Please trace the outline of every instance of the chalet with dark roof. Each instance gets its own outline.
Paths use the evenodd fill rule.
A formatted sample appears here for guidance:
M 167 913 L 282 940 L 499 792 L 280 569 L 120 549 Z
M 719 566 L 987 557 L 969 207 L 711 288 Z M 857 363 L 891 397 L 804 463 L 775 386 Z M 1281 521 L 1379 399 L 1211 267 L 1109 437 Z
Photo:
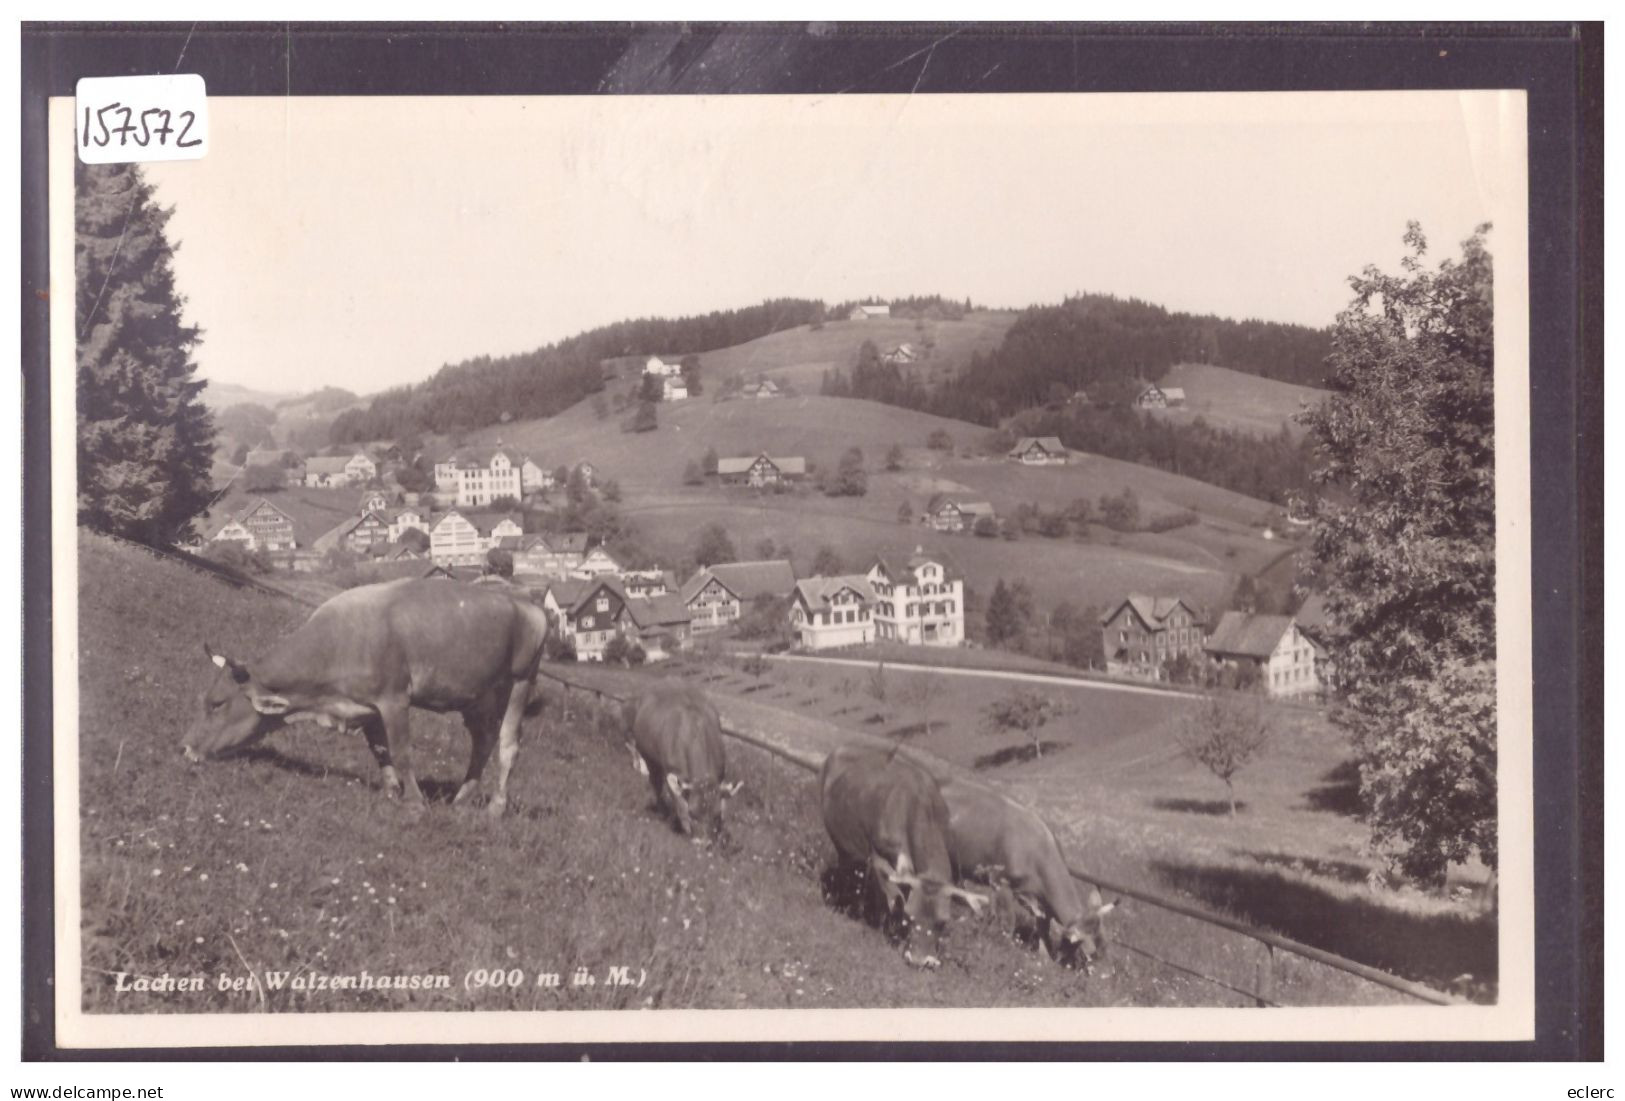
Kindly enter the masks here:
M 1196 607 L 1180 597 L 1130 594 L 1101 617 L 1102 640 L 1107 672 L 1163 680 L 1167 664 L 1182 655 L 1192 661 L 1200 661 L 1204 654 L 1206 616 Z

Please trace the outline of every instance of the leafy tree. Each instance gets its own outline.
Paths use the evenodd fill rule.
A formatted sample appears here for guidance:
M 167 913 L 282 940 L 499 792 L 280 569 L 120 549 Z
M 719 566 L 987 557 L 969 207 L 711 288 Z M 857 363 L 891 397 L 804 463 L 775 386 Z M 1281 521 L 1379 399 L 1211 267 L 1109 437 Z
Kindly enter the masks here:
M 864 457 L 860 448 L 851 447 L 842 455 L 834 475 L 826 480 L 825 489 L 826 494 L 832 496 L 864 496 L 867 490 L 867 477 L 864 467 Z
M 664 385 L 661 377 L 653 374 L 644 374 L 636 390 L 636 400 L 641 404 L 651 404 L 660 402 L 664 394 Z
M 1269 744 L 1271 732 L 1257 701 L 1247 704 L 1218 697 L 1209 697 L 1176 729 L 1175 738 L 1185 757 L 1203 766 L 1225 784 L 1231 818 L 1235 816 L 1237 808 L 1234 789 L 1234 776 L 1262 755 Z
M 610 411 L 609 404 L 602 393 L 598 393 L 593 396 L 591 403 L 591 409 L 596 419 L 603 420 L 607 417 Z
M 273 568 L 270 556 L 262 549 L 250 550 L 239 542 L 231 540 L 212 540 L 204 546 L 203 557 L 243 573 L 268 574 Z
M 632 430 L 639 433 L 655 430 L 658 426 L 658 417 L 656 403 L 649 401 L 644 401 L 639 406 L 632 423 Z
M 927 445 L 931 450 L 951 451 L 953 447 L 953 439 L 950 433 L 944 428 L 939 427 L 928 435 Z
M 1068 531 L 1068 524 L 1066 514 L 1057 510 L 1050 512 L 1040 512 L 1037 523 L 1039 533 L 1045 537 L 1054 538 L 1064 537 Z
M 897 513 L 897 519 L 900 524 L 910 524 L 913 520 L 913 513 L 906 499 L 899 506 Z
M 484 573 L 505 578 L 512 578 L 514 569 L 513 556 L 509 550 L 499 547 L 494 547 L 487 552 Z
M 1376 842 L 1407 875 L 1439 883 L 1449 865 L 1476 853 L 1493 869 L 1497 862 L 1493 273 L 1483 225 L 1462 245 L 1462 257 L 1425 269 L 1426 237 L 1414 222 L 1404 236 L 1410 252 L 1397 276 L 1370 267 L 1351 281 L 1355 296 L 1337 320 L 1330 359 L 1334 395 L 1306 414 L 1322 462 L 1315 479 L 1337 491 L 1321 499 L 1312 528 L 1315 572 L 1324 588 L 1331 627 L 1333 718 L 1350 733 L 1361 766 L 1362 792 Z
M 622 492 L 617 479 L 609 479 L 604 482 L 601 488 L 601 495 L 604 500 L 611 503 L 620 503 L 622 499 Z
M 1017 731 L 1031 742 L 1034 760 L 1042 757 L 1042 730 L 1046 724 L 1067 711 L 1066 705 L 1060 698 L 1043 695 L 1029 688 L 1020 688 L 991 703 L 986 710 L 986 727 L 990 732 L 1001 735 Z
M 983 515 L 978 518 L 973 527 L 973 531 L 976 536 L 984 538 L 995 538 L 999 533 L 999 524 L 993 516 Z
M 683 479 L 683 484 L 691 486 L 704 484 L 704 477 L 698 464 L 691 460 L 685 468 Z
M 611 664 L 630 665 L 629 655 L 631 647 L 626 637 L 620 634 L 616 634 L 605 645 L 602 655 L 602 659 L 605 664 Z
M 1126 487 L 1119 496 L 1103 496 L 1100 500 L 1100 510 L 1103 521 L 1108 527 L 1118 531 L 1133 531 L 1139 526 L 1140 514 L 1138 499 L 1132 488 Z
M 569 471 L 565 478 L 567 500 L 573 505 L 582 505 L 592 493 L 585 471 L 582 466 L 578 465 Z
M 1239 578 L 1231 597 L 1231 608 L 1236 611 L 1250 613 L 1257 611 L 1259 596 L 1256 583 L 1253 577 L 1247 574 L 1242 574 Z
M 230 456 L 230 461 L 233 465 L 241 467 L 246 464 L 249 451 L 248 445 L 239 443 Z
M 721 524 L 713 523 L 702 530 L 698 535 L 694 555 L 695 562 L 702 567 L 737 561 L 737 555 L 734 545 L 726 529 Z
M 897 691 L 897 697 L 904 706 L 920 714 L 924 733 L 927 738 L 931 736 L 932 706 L 941 691 L 931 675 L 917 675 L 903 681 Z
M 1011 589 L 1001 577 L 996 583 L 988 602 L 986 613 L 986 630 L 989 641 L 996 645 L 1002 645 L 1020 637 L 1024 624 Z
M 1067 507 L 1065 511 L 1066 520 L 1076 529 L 1081 530 L 1092 520 L 1093 510 L 1091 502 L 1086 498 L 1079 497 L 1073 500 Z
M 845 564 L 838 552 L 828 545 L 823 545 L 817 550 L 811 566 L 813 576 L 829 577 L 841 575 L 845 570 Z
M 768 560 L 778 557 L 779 549 L 773 539 L 769 536 L 765 536 L 759 540 L 754 549 L 758 560 Z
M 904 452 L 900 444 L 894 443 L 889 449 L 886 455 L 885 464 L 887 470 L 893 472 L 899 471 L 903 468 L 904 458 Z
M 407 528 L 401 535 L 398 543 L 420 553 L 427 553 L 431 545 L 430 535 L 419 528 Z
M 190 354 L 200 341 L 200 329 L 182 323 L 183 296 L 176 290 L 172 267 L 173 249 L 164 232 L 172 211 L 155 203 L 152 188 L 137 165 L 75 165 L 75 177 L 78 515 L 80 524 L 153 545 L 167 545 L 191 533 L 192 520 L 211 502 L 210 470 L 216 429 L 199 395 L 203 388 Z
M 710 476 L 716 475 L 718 469 L 719 457 L 715 447 L 708 448 L 701 461 L 701 467 L 705 475 Z

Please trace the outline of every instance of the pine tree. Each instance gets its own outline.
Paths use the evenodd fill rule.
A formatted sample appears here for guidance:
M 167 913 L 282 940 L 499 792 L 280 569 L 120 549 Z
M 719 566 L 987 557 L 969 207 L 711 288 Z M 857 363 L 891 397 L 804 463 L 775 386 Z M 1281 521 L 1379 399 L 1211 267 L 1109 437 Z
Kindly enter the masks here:
M 1001 577 L 997 582 L 988 602 L 986 614 L 986 628 L 988 639 L 997 646 L 1018 637 L 1021 629 L 1021 615 L 1014 594 Z
M 163 232 L 173 210 L 158 205 L 139 167 L 132 165 L 77 165 L 76 170 L 76 302 L 79 490 L 78 508 L 80 524 L 154 545 L 166 545 L 190 534 L 192 519 L 210 504 L 210 463 L 216 429 L 199 396 L 204 386 L 190 357 L 201 331 L 181 321 L 184 298 L 176 290 L 172 267 L 173 249 Z
M 1427 242 L 1414 222 L 1404 237 L 1411 251 L 1397 277 L 1372 268 L 1351 280 L 1355 298 L 1338 319 L 1331 358 L 1335 393 L 1306 416 L 1324 462 L 1316 479 L 1337 488 L 1338 503 L 1319 501 L 1313 530 L 1316 574 L 1324 587 L 1330 622 L 1334 719 L 1352 734 L 1374 838 L 1404 872 L 1423 881 L 1440 882 L 1449 865 L 1477 853 L 1493 870 L 1497 860 L 1493 275 L 1483 225 L 1463 244 L 1463 256 L 1429 273 L 1422 264 Z

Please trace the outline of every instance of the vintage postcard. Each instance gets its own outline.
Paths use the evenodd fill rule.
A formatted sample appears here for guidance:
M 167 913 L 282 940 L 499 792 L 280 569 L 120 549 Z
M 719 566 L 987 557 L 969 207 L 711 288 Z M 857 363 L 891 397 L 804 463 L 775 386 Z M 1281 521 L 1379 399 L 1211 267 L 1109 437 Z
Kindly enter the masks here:
M 122 86 L 50 103 L 57 1038 L 63 1047 L 733 1040 L 1519 1040 L 1533 1037 L 1527 139 L 1523 92 L 962 95 L 224 98 L 187 84 L 188 107 L 147 106 Z

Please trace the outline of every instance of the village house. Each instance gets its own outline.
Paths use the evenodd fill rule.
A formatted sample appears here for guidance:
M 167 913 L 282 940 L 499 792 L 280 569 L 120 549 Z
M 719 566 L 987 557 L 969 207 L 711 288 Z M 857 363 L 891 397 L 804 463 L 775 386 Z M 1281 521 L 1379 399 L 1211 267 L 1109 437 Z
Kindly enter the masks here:
M 1325 597 L 1320 593 L 1311 593 L 1303 601 L 1294 617 L 1297 627 L 1316 646 L 1316 679 L 1322 687 L 1329 686 L 1333 678 L 1333 665 L 1330 657 L 1331 625 Z
M 587 584 L 583 593 L 570 605 L 564 608 L 560 622 L 574 646 L 578 661 L 602 661 L 604 648 L 619 633 L 627 598 L 616 582 L 609 578 L 598 578 Z
M 848 316 L 848 320 L 861 321 L 875 319 L 889 319 L 891 315 L 891 309 L 889 304 L 861 304 L 853 307 Z
M 1203 656 L 1205 617 L 1195 606 L 1178 597 L 1130 594 L 1100 618 L 1107 673 L 1164 679 L 1167 663 L 1182 655 L 1199 662 Z
M 626 570 L 621 572 L 619 576 L 623 588 L 630 598 L 647 598 L 664 595 L 676 590 L 675 578 L 670 572 L 658 569 Z
M 789 615 L 791 630 L 801 648 L 809 650 L 822 650 L 836 647 L 868 644 L 874 640 L 875 625 L 872 615 L 876 596 L 864 574 L 832 577 L 814 577 L 798 581 L 792 594 Z
M 391 542 L 389 522 L 376 512 L 368 511 L 357 516 L 348 518 L 316 539 L 312 545 L 312 549 L 323 555 L 336 548 L 366 555 L 375 544 L 381 547 Z
M 881 358 L 887 364 L 903 365 L 913 363 L 921 358 L 920 350 L 911 343 L 901 343 L 890 348 L 883 352 Z
M 1289 697 L 1318 694 L 1321 685 L 1316 670 L 1317 646 L 1298 626 L 1292 616 L 1256 614 L 1232 611 L 1223 615 L 1207 640 L 1206 651 L 1216 661 L 1239 668 L 1251 668 L 1257 671 L 1262 689 L 1269 697 Z
M 211 537 L 212 541 L 237 542 L 250 551 L 261 550 L 274 554 L 295 551 L 297 544 L 294 522 L 289 515 L 265 499 L 260 499 L 227 519 Z
M 406 531 L 416 529 L 428 534 L 430 530 L 430 521 L 427 515 L 415 507 L 408 506 L 398 509 L 386 510 L 380 514 L 389 522 L 390 542 L 400 542 Z
M 574 469 L 580 474 L 584 484 L 590 488 L 595 485 L 595 477 L 596 473 L 595 468 L 590 462 L 584 461 L 580 461 Z
M 877 558 L 867 575 L 874 597 L 875 637 L 877 641 L 895 641 L 913 645 L 958 646 L 965 641 L 963 580 L 951 575 L 944 561 L 926 554 L 918 547 L 902 569 L 893 568 L 882 558 Z
M 680 360 L 666 360 L 659 356 L 650 355 L 646 361 L 644 368 L 644 374 L 665 378 L 677 377 L 682 373 Z
M 643 648 L 647 662 L 661 661 L 672 654 L 687 649 L 692 631 L 689 614 L 675 594 L 667 593 L 650 596 L 634 596 L 628 592 L 621 624 L 623 637 Z
M 798 456 L 784 456 L 774 457 L 761 453 L 752 457 L 729 457 L 719 459 L 717 470 L 719 478 L 724 484 L 758 486 L 786 483 L 804 478 L 806 473 L 805 457 Z
M 996 521 L 996 515 L 992 505 L 986 501 L 968 502 L 947 500 L 940 503 L 936 509 L 925 516 L 923 520 L 936 530 L 944 532 L 971 532 L 978 521 L 984 518 Z
M 763 377 L 743 384 L 738 392 L 740 397 L 751 399 L 763 399 L 783 396 L 783 391 L 777 382 L 770 378 Z
M 369 512 L 383 512 L 391 506 L 388 494 L 381 490 L 372 490 L 365 493 L 361 499 L 357 511 L 359 515 Z
M 790 561 L 781 559 L 717 564 L 699 569 L 682 587 L 679 594 L 680 601 L 690 615 L 695 633 L 703 633 L 724 627 L 738 620 L 749 605 L 763 595 L 782 599 L 795 589 L 796 579 Z
M 1163 409 L 1184 405 L 1186 398 L 1183 388 L 1177 387 L 1161 387 L 1152 382 L 1142 390 L 1134 400 L 1135 407 L 1142 409 Z
M 621 572 L 621 566 L 605 547 L 599 546 L 586 553 L 581 560 L 570 572 L 571 576 L 588 579 L 609 576 L 618 576 Z
M 1027 465 L 1065 465 L 1067 461 L 1067 451 L 1057 436 L 1044 436 L 1042 437 L 1022 437 L 1008 453 L 1008 459 Z
M 354 465 L 357 455 L 348 458 L 341 456 L 315 456 L 307 459 L 304 468 L 304 484 L 311 488 L 333 488 L 346 486 L 370 478 L 359 478 L 352 472 L 359 467 Z M 371 461 L 359 455 L 369 466 Z
M 583 532 L 531 534 L 522 537 L 519 550 L 515 555 L 515 570 L 553 576 L 562 578 L 576 570 L 581 564 L 587 552 L 588 535 Z
M 689 396 L 686 381 L 679 375 L 674 377 L 668 377 L 663 380 L 662 400 L 668 402 L 686 400 Z
M 345 462 L 344 468 L 353 483 L 363 483 L 373 481 L 377 476 L 377 464 L 363 452 L 357 452 Z
M 482 565 L 486 547 L 485 541 L 477 527 L 461 513 L 454 509 L 443 514 L 430 528 L 430 555 L 435 564 L 451 566 L 477 566 Z
M 435 464 L 436 487 L 441 491 L 453 493 L 456 506 L 460 508 L 475 508 L 506 499 L 517 501 L 529 490 L 544 488 L 541 468 L 526 457 L 499 445 L 493 448 L 463 448 Z

